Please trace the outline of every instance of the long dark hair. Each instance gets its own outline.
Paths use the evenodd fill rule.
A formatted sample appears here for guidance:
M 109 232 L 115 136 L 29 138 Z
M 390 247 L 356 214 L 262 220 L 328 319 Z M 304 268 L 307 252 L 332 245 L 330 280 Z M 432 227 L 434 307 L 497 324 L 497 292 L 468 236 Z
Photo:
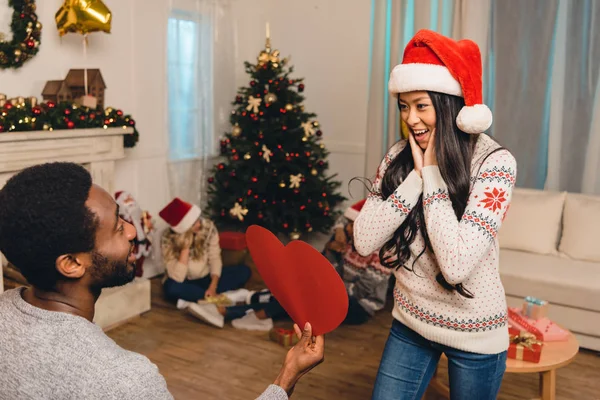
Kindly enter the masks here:
M 465 210 L 470 191 L 471 164 L 476 143 L 479 135 L 470 135 L 460 130 L 456 125 L 456 118 L 460 110 L 465 105 L 464 98 L 435 92 L 428 92 L 436 113 L 436 133 L 435 149 L 438 165 L 443 179 L 448 187 L 449 196 L 456 218 L 460 220 Z M 382 246 L 379 252 L 381 262 L 385 267 L 397 269 L 401 267 L 413 272 L 416 261 L 427 251 L 433 251 L 424 220 L 423 199 L 421 195 L 418 202 L 395 232 L 392 238 Z M 407 143 L 403 150 L 394 158 L 384 174 L 381 185 L 381 194 L 384 199 L 388 198 L 415 167 L 410 145 Z M 406 264 L 410 257 L 410 246 L 414 241 L 420 228 L 426 246 L 410 266 Z M 461 284 L 451 285 L 440 272 L 436 277 L 437 282 L 448 290 L 455 290 L 464 297 L 473 298 L 473 294 Z

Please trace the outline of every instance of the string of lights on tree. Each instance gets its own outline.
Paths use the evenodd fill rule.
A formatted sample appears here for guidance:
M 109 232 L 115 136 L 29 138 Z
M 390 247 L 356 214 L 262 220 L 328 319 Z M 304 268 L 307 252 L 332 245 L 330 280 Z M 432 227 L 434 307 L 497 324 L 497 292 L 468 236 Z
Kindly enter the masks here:
M 269 37 L 265 50 L 261 51 L 256 64 L 245 62 L 245 69 L 250 78 L 248 86 L 239 88 L 230 118 L 231 128 L 220 141 L 220 152 L 224 159 L 213 168 L 209 179 L 209 197 L 207 211 L 221 229 L 243 230 L 249 225 L 258 224 L 276 233 L 284 233 L 297 240 L 302 233 L 317 231 L 328 232 L 339 213 L 334 209 L 345 198 L 337 192 L 342 183 L 327 175 L 329 153 L 321 141 L 323 130 L 314 113 L 306 112 L 303 104 L 305 85 L 302 78 L 292 78 L 293 67 L 287 67 L 288 59 L 281 59 L 279 51 L 271 50 Z
M 106 128 L 114 127 L 133 128 L 134 134 L 124 135 L 124 146 L 130 148 L 135 146 L 139 139 L 139 134 L 137 130 L 135 121 L 130 115 L 126 115 L 120 110 L 111 108 L 101 109 L 92 109 L 78 105 L 72 102 L 65 102 L 56 103 L 52 101 L 37 104 L 37 100 L 33 97 L 26 99 L 22 97 L 6 101 L 4 95 L 0 94 L 0 133 L 10 134 L 14 132 L 33 131 L 49 131 L 64 129 Z

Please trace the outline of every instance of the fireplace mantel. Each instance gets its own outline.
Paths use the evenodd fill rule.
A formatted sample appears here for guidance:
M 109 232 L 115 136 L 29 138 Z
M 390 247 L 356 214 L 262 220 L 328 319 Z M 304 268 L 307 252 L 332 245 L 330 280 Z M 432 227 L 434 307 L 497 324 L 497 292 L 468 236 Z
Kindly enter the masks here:
M 102 187 L 112 195 L 114 194 L 114 180 L 115 162 L 125 157 L 123 135 L 134 133 L 132 128 L 94 128 L 88 129 L 18 132 L 4 133 L 0 134 L 0 188 L 5 185 L 7 180 L 22 169 L 35 165 L 50 162 L 72 162 L 80 164 L 90 171 L 94 183 Z M 95 322 L 105 329 L 119 324 L 150 309 L 150 281 L 146 279 L 138 279 L 122 287 L 104 290 L 96 305 Z M 0 292 L 2 292 L 2 279 L 0 279 Z

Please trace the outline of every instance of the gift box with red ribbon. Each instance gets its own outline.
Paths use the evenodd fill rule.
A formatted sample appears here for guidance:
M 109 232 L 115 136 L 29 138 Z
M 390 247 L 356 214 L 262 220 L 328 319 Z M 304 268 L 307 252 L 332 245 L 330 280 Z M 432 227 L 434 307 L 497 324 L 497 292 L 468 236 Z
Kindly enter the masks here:
M 272 328 L 269 332 L 269 336 L 271 340 L 285 347 L 290 347 L 295 345 L 299 340 L 294 330 L 292 329 L 276 328 Z
M 543 342 L 537 340 L 534 335 L 528 332 L 519 330 L 519 329 L 513 327 L 509 327 L 510 342 L 508 352 L 508 358 L 520 360 L 535 363 L 539 363 L 541 356 Z

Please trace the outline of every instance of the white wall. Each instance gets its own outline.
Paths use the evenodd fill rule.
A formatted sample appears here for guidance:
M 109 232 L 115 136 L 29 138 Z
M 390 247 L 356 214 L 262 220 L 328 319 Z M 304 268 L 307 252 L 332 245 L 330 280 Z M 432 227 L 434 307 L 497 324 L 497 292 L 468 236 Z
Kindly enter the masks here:
M 37 1 L 38 16 L 44 25 L 40 53 L 17 71 L 0 71 L 0 92 L 12 97 L 36 95 L 39 99 L 46 80 L 63 79 L 70 68 L 100 68 L 107 85 L 105 105 L 121 109 L 136 119 L 141 138 L 136 147 L 127 151 L 127 158 L 117 165 L 116 190 L 128 189 L 145 208 L 155 215 L 169 200 L 166 161 L 167 154 L 165 39 L 168 0 L 103 0 L 113 13 L 112 34 L 96 33 L 89 36 L 88 60 L 84 62 L 81 36 L 71 33 L 60 39 L 55 28 L 54 15 L 63 0 Z M 243 61 L 254 60 L 264 45 L 265 23 L 270 22 L 273 47 L 280 50 L 284 56 L 290 55 L 296 76 L 305 78 L 306 110 L 316 113 L 322 126 L 324 142 L 330 151 L 330 173 L 338 172 L 344 183 L 342 191 L 348 198 L 347 183 L 352 177 L 364 175 L 366 125 L 370 3 L 363 0 L 305 0 L 285 3 L 275 0 L 235 0 L 233 9 L 236 26 L 236 86 L 248 85 L 248 78 L 243 69 Z M 353 195 L 360 196 L 363 189 L 353 188 Z
M 168 201 L 166 168 L 167 140 L 166 135 L 164 42 L 166 29 L 167 0 L 153 0 L 150 8 L 147 0 L 103 0 L 113 14 L 111 34 L 99 33 L 90 34 L 87 61 L 83 57 L 82 36 L 70 33 L 60 38 L 57 33 L 54 17 L 63 0 L 45 0 L 36 2 L 38 17 L 44 26 L 42 32 L 42 42 L 39 53 L 19 69 L 0 71 L 0 91 L 9 97 L 26 96 L 37 96 L 41 101 L 41 92 L 47 80 L 63 79 L 70 68 L 100 68 L 107 86 L 104 105 L 119 108 L 133 116 L 140 134 L 140 140 L 135 148 L 126 150 L 127 158 L 117 164 L 115 190 L 130 190 L 143 206 L 155 214 Z M 0 9 L 1 21 L 10 21 L 6 14 L 12 9 Z M 0 31 L 9 31 L 8 27 L 2 26 Z
M 330 151 L 330 173 L 337 173 L 343 182 L 342 193 L 348 198 L 348 182 L 351 178 L 364 175 L 366 132 L 368 66 L 369 58 L 370 2 L 363 0 L 305 0 L 295 1 L 265 0 L 238 0 L 234 7 L 237 25 L 237 59 L 236 80 L 237 86 L 248 86 L 249 79 L 243 68 L 243 61 L 254 61 L 265 44 L 265 25 L 268 20 L 270 25 L 272 48 L 280 50 L 282 56 L 291 56 L 291 63 L 294 67 L 294 77 L 305 77 L 305 106 L 307 111 L 316 113 L 322 127 L 324 143 Z M 352 192 L 356 199 L 363 194 L 363 187 L 352 185 Z

